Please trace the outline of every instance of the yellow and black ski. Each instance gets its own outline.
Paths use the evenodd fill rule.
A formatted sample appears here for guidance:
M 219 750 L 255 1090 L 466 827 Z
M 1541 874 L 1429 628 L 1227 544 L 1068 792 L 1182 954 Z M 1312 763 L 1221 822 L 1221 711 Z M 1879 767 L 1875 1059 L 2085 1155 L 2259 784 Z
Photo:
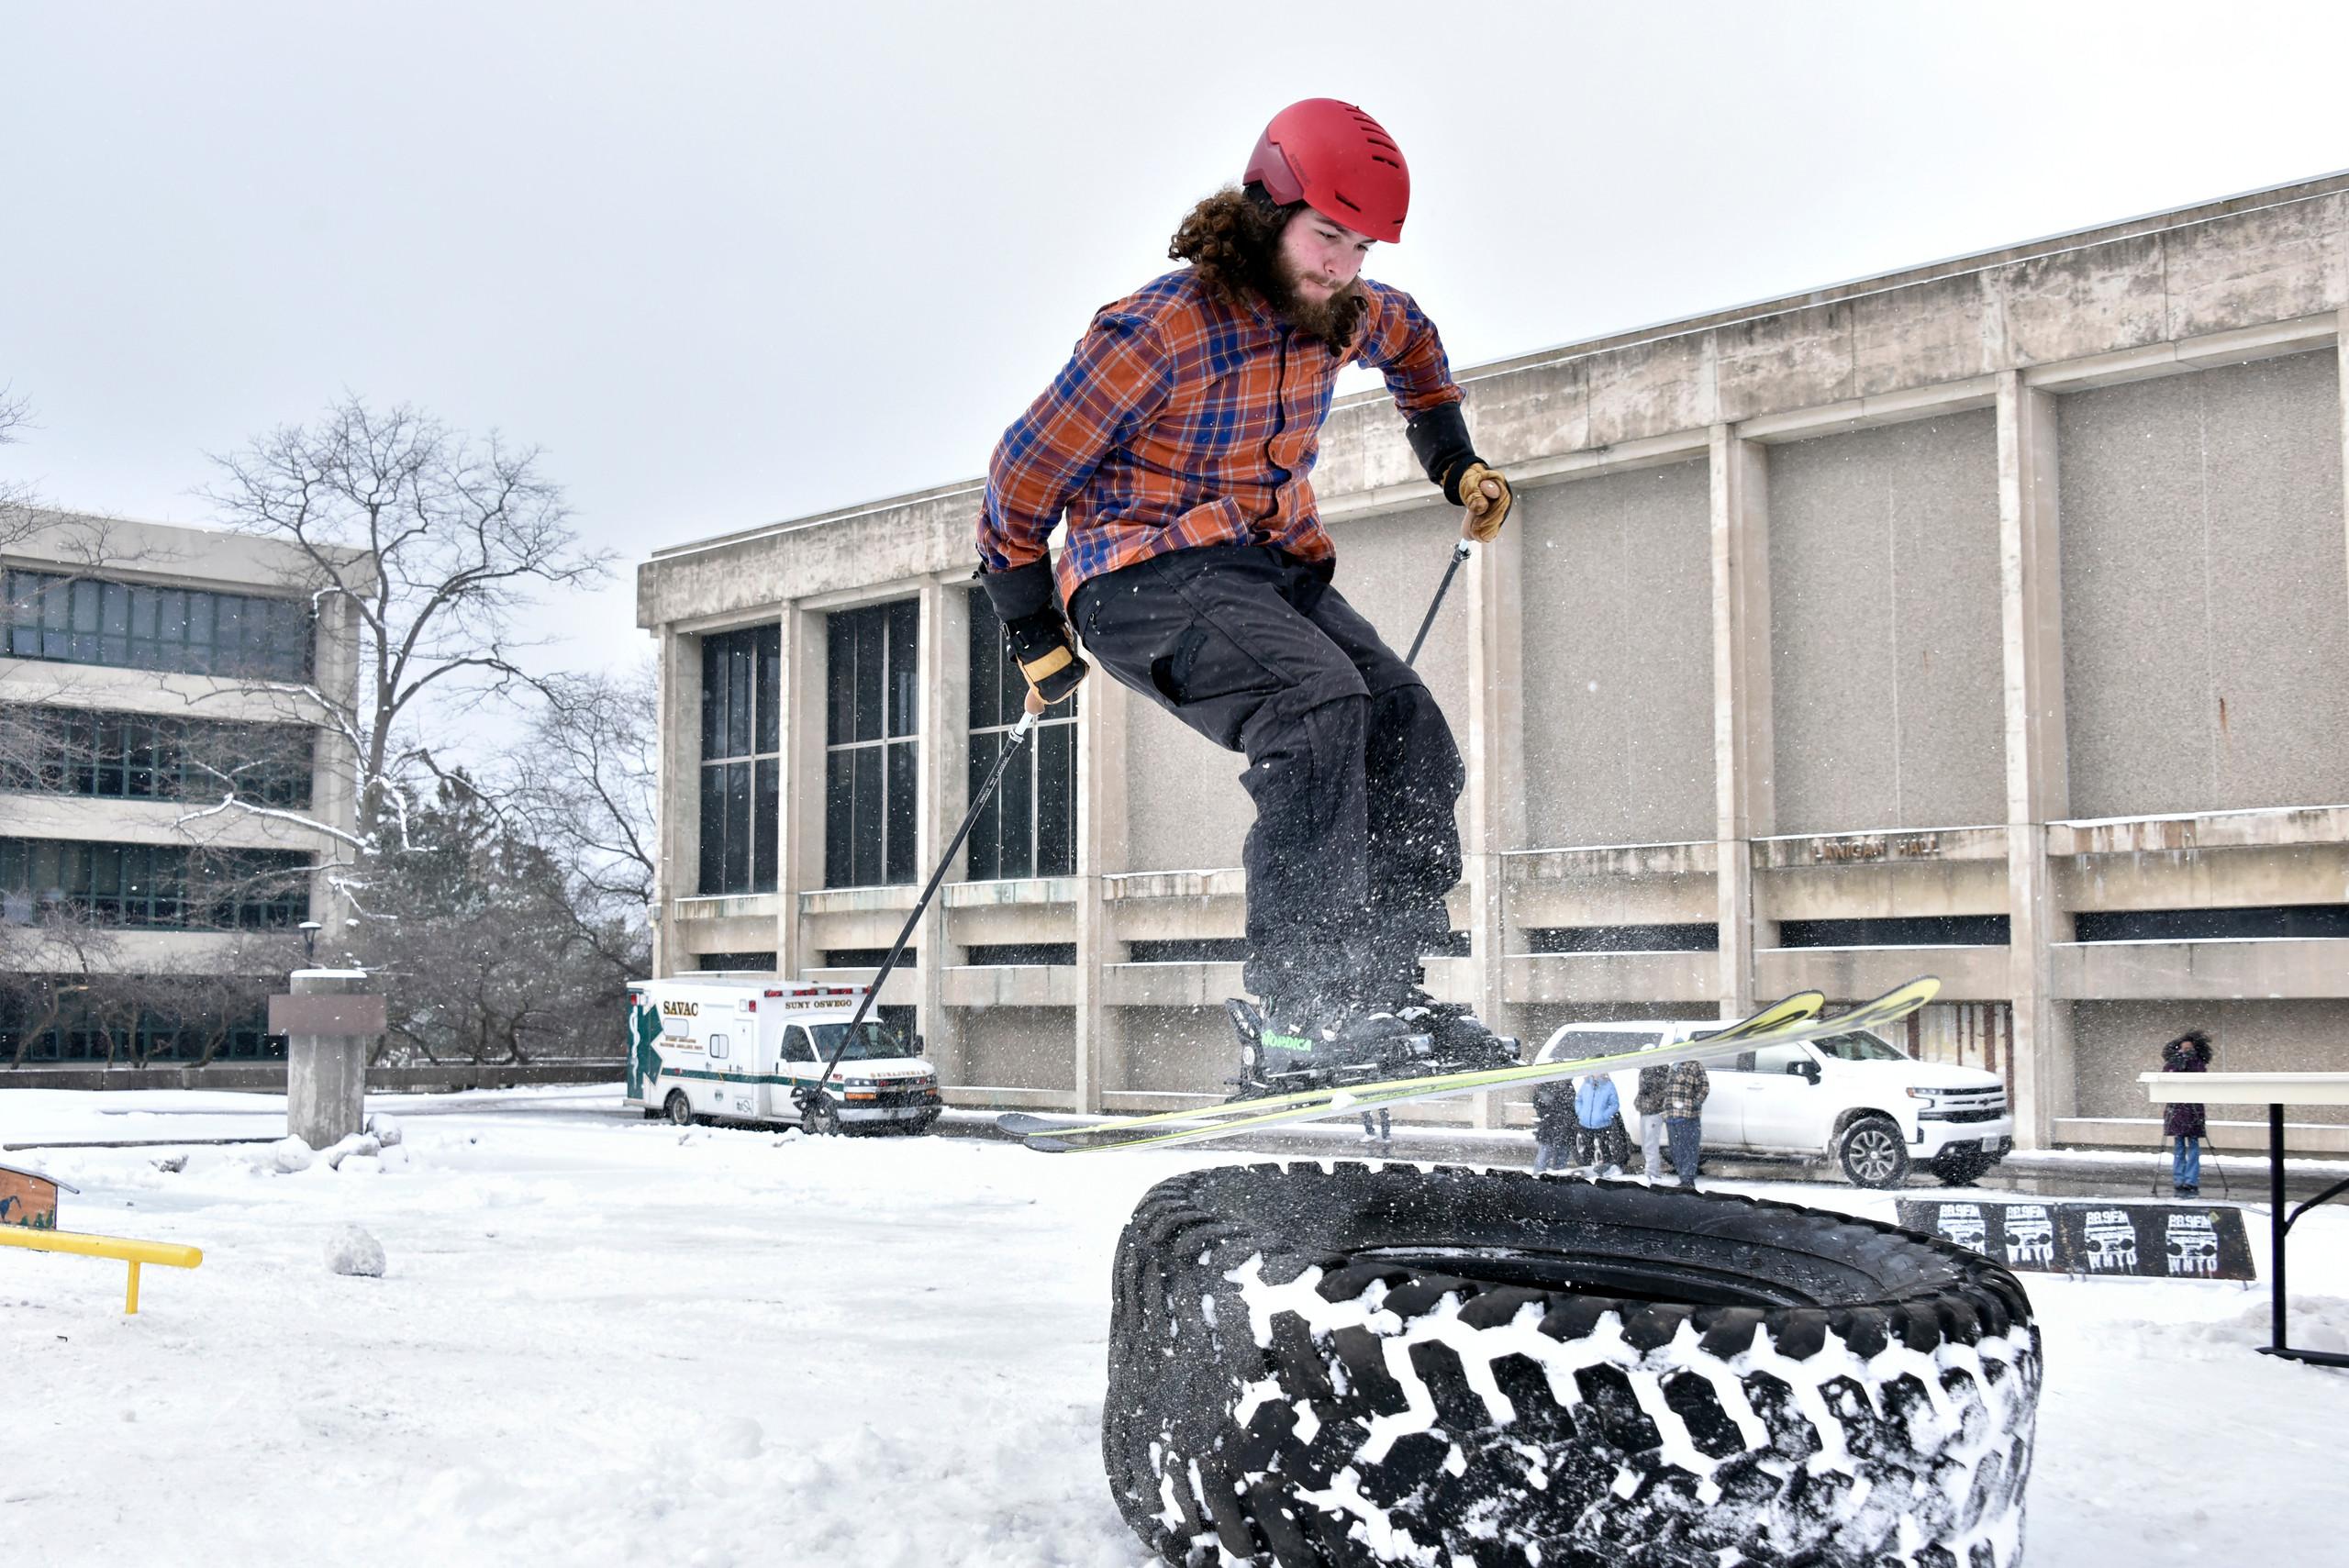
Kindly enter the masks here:
M 1906 1016 L 1931 1000 L 1940 988 L 1938 979 L 1925 976 L 1830 1019 L 1819 1017 L 1824 999 L 1815 991 L 1790 996 L 1721 1029 L 1664 1047 L 1557 1062 L 1383 1081 L 1342 1088 L 1313 1090 L 1150 1116 L 1072 1123 L 1030 1113 L 1010 1113 L 998 1118 L 998 1125 L 1041 1152 L 1077 1152 L 1176 1145 L 1464 1093 L 1519 1087 L 1590 1072 L 1720 1058 L 1754 1049 L 1874 1028 Z

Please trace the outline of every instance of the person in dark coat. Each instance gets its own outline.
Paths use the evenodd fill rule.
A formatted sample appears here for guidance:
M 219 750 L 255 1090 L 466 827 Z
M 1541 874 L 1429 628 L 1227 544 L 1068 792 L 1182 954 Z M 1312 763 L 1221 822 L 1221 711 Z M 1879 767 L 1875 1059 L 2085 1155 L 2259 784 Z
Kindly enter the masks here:
M 1570 1079 L 1557 1079 L 1541 1084 L 1532 1092 L 1536 1145 L 1533 1170 L 1538 1174 L 1546 1170 L 1564 1170 L 1567 1164 L 1577 1125 L 1575 1084 Z
M 2163 1135 L 2172 1141 L 2174 1195 L 2182 1198 L 2199 1197 L 2200 1142 L 2207 1134 L 2206 1106 L 2200 1103 L 2171 1103 L 2165 1107 Z M 2207 1073 L 2213 1052 L 2208 1033 L 2194 1029 L 2162 1048 L 2163 1071 L 2176 1073 Z
M 1660 1180 L 1663 1173 L 1662 1151 L 1665 1129 L 1664 1114 L 1666 1083 L 1670 1068 L 1665 1065 L 1651 1065 L 1641 1068 L 1634 1093 L 1633 1108 L 1641 1116 L 1644 1179 L 1651 1184 Z

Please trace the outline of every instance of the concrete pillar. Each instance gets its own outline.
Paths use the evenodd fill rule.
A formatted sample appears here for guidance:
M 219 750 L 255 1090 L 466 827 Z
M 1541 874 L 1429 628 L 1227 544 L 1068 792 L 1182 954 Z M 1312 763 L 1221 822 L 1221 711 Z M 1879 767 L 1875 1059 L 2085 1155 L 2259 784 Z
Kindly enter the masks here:
M 366 1059 L 383 1029 L 383 998 L 367 992 L 367 975 L 362 971 L 306 970 L 291 975 L 291 996 L 273 1000 L 273 1027 L 282 1024 L 288 1038 L 287 1131 L 314 1148 L 325 1149 L 363 1128 Z
M 1467 780 L 1464 796 L 1464 876 L 1468 890 L 1471 1000 L 1479 1017 L 1498 1034 L 1511 1032 L 1505 956 L 1512 943 L 1507 906 L 1505 853 L 1524 842 L 1522 578 L 1525 525 L 1521 520 L 1490 543 L 1476 547 L 1454 591 L 1466 590 L 1469 602 L 1469 695 L 1467 731 L 1463 747 Z M 1497 1095 L 1475 1095 L 1471 1124 L 1480 1129 L 1498 1126 L 1502 1110 Z
M 918 657 L 921 691 L 919 696 L 916 875 L 925 881 L 968 810 L 969 614 L 967 574 L 925 580 L 920 588 Z M 944 1002 L 944 971 L 961 959 L 961 948 L 951 946 L 951 920 L 945 904 L 945 888 L 967 875 L 960 859 L 921 917 L 913 938 L 918 951 L 918 1020 L 932 1063 L 962 1062 L 960 1018 Z
M 698 793 L 700 667 L 698 638 L 679 633 L 674 622 L 662 622 L 656 630 L 657 710 L 659 743 L 655 760 L 660 817 L 655 835 L 657 859 L 652 927 L 654 975 L 675 973 L 682 962 L 675 925 L 677 899 L 698 893 Z
M 1756 935 L 1752 841 L 1771 832 L 1775 815 L 1766 448 L 1740 439 L 1730 425 L 1716 425 L 1710 431 L 1709 452 L 1717 815 L 1717 915 L 1720 935 L 1720 999 L 1724 1018 L 1741 1017 L 1753 1009 Z
M 783 661 L 786 673 L 784 689 L 783 823 L 778 872 L 778 967 L 785 975 L 797 979 L 821 960 L 810 948 L 800 915 L 800 894 L 824 887 L 828 651 L 826 616 L 792 605 L 783 611 Z
M 761 831 L 776 835 L 775 929 L 774 938 L 776 973 L 786 981 L 795 977 L 791 956 L 792 940 L 796 925 L 797 898 L 794 858 L 796 795 L 812 787 L 820 788 L 820 781 L 812 782 L 796 771 L 798 760 L 795 742 L 802 716 L 792 698 L 800 674 L 794 632 L 797 617 L 794 606 L 786 602 L 777 610 L 778 639 L 777 706 L 779 760 L 778 820 L 759 826 Z
M 2338 357 L 2339 396 L 2342 400 L 2341 417 L 2341 437 L 2343 447 L 2343 474 L 2345 488 L 2349 488 L 2349 309 L 2339 313 L 2336 332 L 2336 353 Z M 2349 525 L 2349 495 L 2344 495 L 2343 516 L 2345 525 Z M 2349 526 L 2344 526 L 2344 547 L 2349 549 Z
M 2070 938 L 2070 917 L 2056 903 L 2046 850 L 2046 824 L 2069 809 L 2059 565 L 2056 405 L 2054 397 L 2025 385 L 2019 371 L 1998 376 L 1997 409 L 2008 854 L 2016 1136 L 2020 1147 L 2037 1150 L 2053 1142 L 2054 1119 L 2072 1114 L 2076 1099 L 2067 1004 L 2050 996 L 2050 943 Z
M 1107 1002 L 1108 966 L 1126 959 L 1126 945 L 1110 940 L 1104 877 L 1125 868 L 1127 852 L 1127 798 L 1124 757 L 1128 692 L 1113 679 L 1098 673 L 1080 687 L 1076 743 L 1076 875 L 1080 887 L 1074 910 L 1077 999 L 1074 1010 L 1074 1109 L 1089 1114 L 1102 1111 L 1104 1093 L 1131 1086 L 1120 1013 Z

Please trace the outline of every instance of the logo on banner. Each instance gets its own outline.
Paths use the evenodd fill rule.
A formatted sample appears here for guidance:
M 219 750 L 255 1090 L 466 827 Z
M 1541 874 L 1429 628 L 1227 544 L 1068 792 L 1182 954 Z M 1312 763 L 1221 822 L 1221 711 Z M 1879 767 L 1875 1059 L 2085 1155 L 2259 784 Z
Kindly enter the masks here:
M 2164 1204 L 1961 1202 L 1904 1199 L 1896 1202 L 1902 1227 L 1963 1246 L 2020 1271 L 2065 1273 L 2090 1277 L 2161 1277 L 2200 1280 L 2253 1280 L 2256 1273 L 2241 1211 L 2231 1207 L 2188 1207 Z
M 2167 1271 L 2171 1275 L 2207 1278 L 2216 1277 L 2220 1267 L 2220 1242 L 2212 1218 L 2205 1214 L 2180 1212 L 2168 1216 L 2165 1230 Z
M 2004 1259 L 2010 1268 L 2046 1269 L 2053 1265 L 2055 1250 L 2054 1224 L 2045 1205 L 2013 1205 L 2005 1207 L 2003 1222 Z
M 2089 1210 L 2084 1220 L 2085 1249 L 2082 1262 L 2089 1273 L 2135 1272 L 2138 1264 L 2137 1232 L 2126 1209 Z

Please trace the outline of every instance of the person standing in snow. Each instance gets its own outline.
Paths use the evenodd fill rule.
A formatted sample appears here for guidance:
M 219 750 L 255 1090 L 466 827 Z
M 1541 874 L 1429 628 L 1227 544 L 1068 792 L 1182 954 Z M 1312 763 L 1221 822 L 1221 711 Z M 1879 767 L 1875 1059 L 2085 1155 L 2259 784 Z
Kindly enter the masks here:
M 1697 1184 L 1701 1151 L 1701 1108 L 1709 1093 L 1709 1074 L 1701 1062 L 1686 1060 L 1669 1065 L 1664 1087 L 1663 1114 L 1673 1163 L 1681 1186 L 1693 1188 Z
M 1576 1118 L 1575 1162 L 1585 1167 L 1593 1180 L 1606 1173 L 1620 1174 L 1622 1161 L 1628 1157 L 1627 1140 L 1620 1126 L 1620 1095 L 1608 1073 L 1594 1072 L 1582 1076 L 1574 1098 Z
M 1531 1095 L 1535 1122 L 1535 1154 L 1533 1171 L 1538 1174 L 1550 1170 L 1564 1170 L 1567 1166 L 1576 1128 L 1575 1086 L 1572 1079 L 1552 1079 L 1538 1085 Z
M 2174 1196 L 2184 1198 L 2199 1197 L 2200 1142 L 2207 1133 L 2206 1106 L 2199 1103 L 2171 1103 L 2164 1108 L 2163 1136 L 2172 1140 Z M 2207 1073 L 2213 1052 L 2208 1033 L 2196 1029 L 2165 1044 L 2161 1051 L 2164 1072 Z
M 1181 220 L 1168 253 L 1186 264 L 1097 312 L 1067 366 L 1004 435 L 993 456 L 977 531 L 982 583 L 1036 695 L 1062 701 L 1088 670 L 1073 648 L 1071 617 L 1088 653 L 1117 679 L 1223 748 L 1242 752 L 1256 819 L 1246 840 L 1248 989 L 1264 1003 L 1267 1047 L 1370 1056 L 1401 1035 L 1428 1032 L 1446 1050 L 1491 1049 L 1495 1037 L 1467 1007 L 1435 1004 L 1420 988 L 1419 956 L 1449 934 L 1443 900 L 1463 866 L 1453 808 L 1465 777 L 1449 726 L 1424 684 L 1334 587 L 1335 553 L 1308 481 L 1339 370 L 1357 362 L 1383 372 L 1426 476 L 1465 512 L 1465 537 L 1493 539 L 1513 504 L 1508 483 L 1475 451 L 1437 328 L 1408 295 L 1360 275 L 1373 243 L 1399 240 L 1410 193 L 1407 165 L 1390 136 L 1358 107 L 1311 98 L 1284 108 L 1260 136 L 1240 185 L 1205 198 Z M 1065 543 L 1055 568 L 1046 542 L 1065 517 Z
M 1635 1087 L 1633 1108 L 1642 1118 L 1642 1140 L 1644 1179 L 1651 1184 L 1662 1179 L 1662 1148 L 1664 1131 L 1664 1108 L 1668 1066 L 1658 1064 L 1641 1068 Z

